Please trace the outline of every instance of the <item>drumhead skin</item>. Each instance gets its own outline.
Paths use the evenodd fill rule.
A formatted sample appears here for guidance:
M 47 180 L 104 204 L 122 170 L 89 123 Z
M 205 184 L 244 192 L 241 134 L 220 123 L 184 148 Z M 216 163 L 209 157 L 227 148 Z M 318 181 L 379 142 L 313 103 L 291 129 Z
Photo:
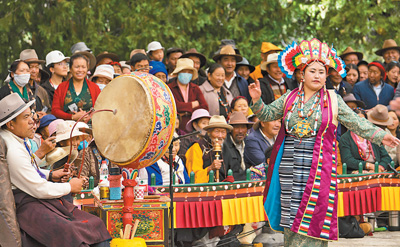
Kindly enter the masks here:
M 145 73 L 136 72 L 129 75 L 120 76 L 111 81 L 103 90 L 98 97 L 94 106 L 95 110 L 106 109 L 117 110 L 116 114 L 109 112 L 100 112 L 93 115 L 92 120 L 93 135 L 98 149 L 102 155 L 111 161 L 121 166 L 138 169 L 151 165 L 161 158 L 167 150 L 172 139 L 175 128 L 176 116 L 176 108 L 174 99 L 170 90 L 162 81 L 152 75 Z

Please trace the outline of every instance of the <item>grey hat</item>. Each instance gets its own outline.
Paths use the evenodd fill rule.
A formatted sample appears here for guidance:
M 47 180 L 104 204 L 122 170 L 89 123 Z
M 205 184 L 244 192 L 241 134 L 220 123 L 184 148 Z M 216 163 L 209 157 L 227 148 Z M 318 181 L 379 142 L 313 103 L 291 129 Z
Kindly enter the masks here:
M 77 52 L 86 51 L 87 51 L 91 52 L 92 50 L 88 48 L 86 44 L 83 42 L 79 42 L 75 44 L 71 47 L 71 53 L 73 54 Z
M 8 95 L 1 100 L 0 101 L 0 126 L 2 126 L 7 123 L 9 122 L 20 114 L 33 104 L 35 100 L 30 101 L 26 104 L 21 97 L 16 93 L 13 93 Z
M 238 69 L 238 67 L 243 66 L 248 66 L 249 70 L 250 68 L 250 73 L 252 73 L 255 69 L 255 67 L 254 66 L 249 64 L 248 60 L 244 57 L 242 57 L 242 61 L 241 61 L 237 63 L 236 64 L 236 68 L 234 69 Z

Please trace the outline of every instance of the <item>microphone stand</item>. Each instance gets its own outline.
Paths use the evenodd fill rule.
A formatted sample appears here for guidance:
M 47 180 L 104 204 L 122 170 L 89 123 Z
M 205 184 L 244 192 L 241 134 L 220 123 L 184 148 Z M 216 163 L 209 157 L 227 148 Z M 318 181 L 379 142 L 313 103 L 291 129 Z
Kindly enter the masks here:
M 178 140 L 192 136 L 200 133 L 200 131 L 196 131 L 188 134 L 173 138 L 169 147 L 169 154 L 170 180 L 169 188 L 170 200 L 170 212 L 171 232 L 171 247 L 174 247 L 174 215 L 173 196 L 173 169 L 174 171 L 173 162 L 173 153 L 172 155 L 173 147 L 173 143 Z

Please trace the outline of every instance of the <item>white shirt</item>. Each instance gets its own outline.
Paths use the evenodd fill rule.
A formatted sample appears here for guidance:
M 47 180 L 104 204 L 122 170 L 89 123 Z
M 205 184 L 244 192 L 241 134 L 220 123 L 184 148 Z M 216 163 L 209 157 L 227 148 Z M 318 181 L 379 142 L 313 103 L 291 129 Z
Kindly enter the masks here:
M 50 182 L 40 176 L 31 162 L 31 158 L 24 144 L 24 140 L 7 130 L 0 130 L 0 134 L 6 144 L 8 150 L 6 158 L 8 165 L 12 187 L 13 190 L 17 188 L 34 197 L 40 199 L 50 199 L 57 198 L 69 194 L 71 190 L 70 183 L 56 183 Z M 46 175 L 46 179 L 49 175 L 49 170 L 40 169 L 41 172 Z M 28 145 L 30 149 L 30 145 L 28 141 Z
M 237 75 L 236 72 L 233 72 L 233 75 L 229 81 L 225 79 L 224 82 L 225 80 L 225 86 L 229 89 L 231 86 L 233 82 L 233 81 Z
M 382 83 L 378 85 L 380 86 L 373 86 L 372 84 L 373 89 L 375 92 L 377 97 L 379 97 L 379 95 L 382 90 L 382 84 Z
M 283 78 L 281 78 L 281 80 L 279 82 L 273 78 L 269 75 L 268 75 L 270 79 L 277 83 L 279 85 L 285 84 L 283 83 L 285 82 Z

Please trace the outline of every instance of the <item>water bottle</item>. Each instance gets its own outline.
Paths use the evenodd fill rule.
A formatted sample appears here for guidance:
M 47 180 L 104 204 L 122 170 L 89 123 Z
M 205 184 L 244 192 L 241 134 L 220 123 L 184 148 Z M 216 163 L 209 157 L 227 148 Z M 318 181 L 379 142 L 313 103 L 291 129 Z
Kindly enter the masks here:
M 108 175 L 109 175 L 107 162 L 104 160 L 103 160 L 100 167 L 100 175 L 99 182 L 101 183 L 103 181 L 107 181 L 108 183 Z

